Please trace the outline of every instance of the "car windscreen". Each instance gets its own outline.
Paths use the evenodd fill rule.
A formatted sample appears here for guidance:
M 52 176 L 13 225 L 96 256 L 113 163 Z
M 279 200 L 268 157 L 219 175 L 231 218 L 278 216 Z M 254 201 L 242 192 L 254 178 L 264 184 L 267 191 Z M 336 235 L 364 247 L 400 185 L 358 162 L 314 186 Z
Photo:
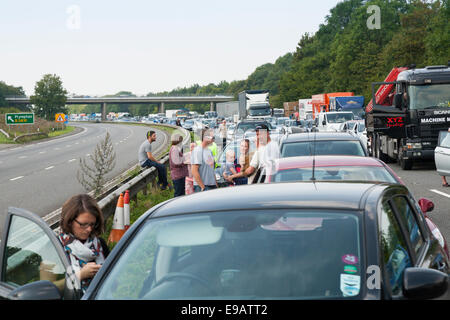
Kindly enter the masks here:
M 326 117 L 328 122 L 331 123 L 342 123 L 354 119 L 354 115 L 351 113 L 326 113 Z
M 103 279 L 96 291 L 95 299 L 287 299 L 315 299 L 358 298 L 363 287 L 364 261 L 361 243 L 361 218 L 357 212 L 317 210 L 251 210 L 207 213 L 148 219 L 115 262 L 113 268 Z
M 437 108 L 450 109 L 450 84 L 434 84 L 432 85 L 419 85 L 421 86 L 412 85 L 408 87 L 408 91 L 410 99 L 409 105 L 411 110 L 421 109 L 425 109 L 429 108 L 432 109 Z
M 364 132 L 366 128 L 364 123 L 359 123 L 358 128 L 358 132 Z
M 393 183 L 397 183 L 396 179 L 383 167 L 373 166 L 329 166 L 325 167 L 314 167 L 314 178 L 318 181 L 372 181 Z M 295 169 L 280 170 L 271 177 L 271 182 L 281 182 L 304 181 L 310 181 L 312 178 L 313 172 L 312 168 L 293 168 Z
M 264 124 L 268 126 L 271 131 L 273 129 L 272 125 L 268 122 L 243 122 L 238 124 L 236 129 L 237 133 L 244 133 L 247 131 L 251 130 L 255 131 L 257 125 Z
M 342 155 L 365 156 L 365 152 L 359 141 L 353 140 L 322 140 L 320 141 L 312 141 L 292 142 L 283 144 L 281 150 L 281 157 L 307 156 L 316 155 Z
M 271 112 L 270 107 L 266 107 L 262 106 L 261 107 L 249 109 L 248 112 L 249 115 L 252 116 L 262 116 L 271 115 Z

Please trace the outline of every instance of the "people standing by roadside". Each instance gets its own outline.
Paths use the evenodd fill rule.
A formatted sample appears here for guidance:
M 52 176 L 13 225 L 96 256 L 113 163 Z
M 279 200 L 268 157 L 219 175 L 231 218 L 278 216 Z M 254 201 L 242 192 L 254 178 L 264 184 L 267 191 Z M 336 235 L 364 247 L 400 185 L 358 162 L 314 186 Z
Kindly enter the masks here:
M 68 199 L 62 206 L 60 226 L 62 231 L 59 235 L 58 238 L 62 244 L 74 271 L 81 283 L 81 290 L 85 292 L 91 281 L 101 267 L 109 252 L 108 247 L 103 239 L 99 237 L 102 233 L 104 229 L 104 220 L 102 212 L 95 199 L 86 194 L 79 194 Z
M 219 135 L 222 140 L 222 150 L 225 149 L 226 144 L 227 140 L 227 131 L 226 120 L 223 120 L 221 124 L 219 126 Z
M 194 182 L 192 173 L 191 156 L 192 152 L 196 146 L 196 144 L 191 142 L 190 147 L 190 152 L 184 154 L 184 163 L 187 165 L 188 169 L 188 176 L 186 177 L 185 188 L 185 194 L 188 195 L 194 193 Z
M 147 139 L 142 143 L 139 149 L 138 154 L 139 163 L 143 168 L 150 167 L 155 167 L 158 172 L 158 183 L 161 189 L 165 190 L 168 186 L 167 175 L 167 171 L 165 165 L 156 160 L 152 154 L 152 148 L 151 144 L 156 140 L 156 131 L 148 131 L 146 135 Z
M 232 180 L 227 180 L 227 177 L 238 174 L 237 173 L 235 164 L 236 156 L 234 150 L 228 150 L 226 153 L 226 158 L 225 167 L 223 173 L 223 175 L 224 179 L 228 181 L 229 185 L 234 185 L 234 181 Z
M 245 172 L 250 166 L 250 162 L 255 152 L 250 152 L 250 139 L 242 139 L 240 145 L 240 155 L 238 161 L 237 173 L 233 175 L 229 176 L 224 174 L 224 178 L 229 182 L 232 183 L 232 182 L 236 185 L 243 185 L 248 184 L 248 179 Z
M 194 192 L 199 192 L 217 188 L 217 183 L 215 178 L 214 165 L 215 163 L 213 154 L 209 148 L 214 139 L 214 131 L 211 129 L 203 129 L 201 135 L 201 144 L 196 147 L 192 152 L 191 157 L 192 174 L 194 179 Z
M 169 163 L 174 189 L 174 197 L 182 196 L 185 195 L 185 179 L 188 175 L 188 167 L 184 162 L 182 146 L 183 136 L 176 134 L 171 137 L 172 145 L 169 152 Z
M 248 184 L 254 183 L 256 173 L 258 169 L 262 168 L 261 172 L 270 167 L 274 165 L 274 161 L 280 157 L 279 147 L 277 143 L 271 140 L 269 127 L 265 124 L 261 124 L 256 126 L 256 147 L 257 149 L 251 160 L 250 165 L 245 171 L 245 175 L 249 178 Z M 271 172 L 277 172 L 276 168 L 271 167 Z M 263 171 L 261 174 L 265 174 Z

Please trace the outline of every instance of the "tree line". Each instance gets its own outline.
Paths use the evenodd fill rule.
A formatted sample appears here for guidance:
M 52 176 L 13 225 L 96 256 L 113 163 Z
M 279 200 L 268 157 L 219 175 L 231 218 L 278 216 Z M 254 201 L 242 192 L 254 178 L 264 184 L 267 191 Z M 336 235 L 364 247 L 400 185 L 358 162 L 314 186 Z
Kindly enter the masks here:
M 212 83 L 202 86 L 198 84 L 162 92 L 149 92 L 146 96 L 214 95 L 219 94 L 234 95 L 236 99 L 239 92 L 244 90 L 261 89 L 270 89 L 271 106 L 280 108 L 286 102 L 310 97 L 315 94 L 340 91 L 351 91 L 358 95 L 364 95 L 367 102 L 371 95 L 371 82 L 382 81 L 393 67 L 414 64 L 418 67 L 447 63 L 450 58 L 450 0 L 344 0 L 331 9 L 324 22 L 314 34 L 306 33 L 301 36 L 295 51 L 281 56 L 273 63 L 269 63 L 259 66 L 246 80 L 222 81 L 217 84 Z M 134 115 L 144 115 L 158 112 L 158 104 L 142 105 L 108 105 L 108 110 L 114 112 L 129 112 Z M 22 89 L 9 86 L 0 81 L 0 108 L 5 107 L 3 96 L 10 94 L 24 94 Z M 69 106 L 69 113 L 84 113 L 100 112 L 100 105 Z M 379 8 L 380 27 L 374 29 L 368 27 L 368 20 L 372 17 L 369 9 L 372 5 Z M 175 105 L 166 104 L 166 109 L 185 107 L 202 113 L 209 110 L 209 104 Z M 127 95 L 134 96 L 131 92 L 122 91 L 112 96 Z

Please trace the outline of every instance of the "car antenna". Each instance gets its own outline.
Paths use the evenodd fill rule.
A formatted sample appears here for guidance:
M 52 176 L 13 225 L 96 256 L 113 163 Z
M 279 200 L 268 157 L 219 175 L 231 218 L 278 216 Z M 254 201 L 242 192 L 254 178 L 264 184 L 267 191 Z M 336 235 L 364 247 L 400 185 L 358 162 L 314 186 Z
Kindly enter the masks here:
M 313 158 L 313 163 L 312 174 L 311 181 L 315 181 L 316 180 L 315 177 L 315 145 L 316 135 L 314 131 L 314 142 L 313 140 L 314 146 L 314 150 L 311 150 L 311 145 L 309 145 L 310 153 L 310 154 Z M 308 132 L 308 139 L 309 141 L 309 136 L 311 132 Z
M 315 152 L 316 146 L 316 132 L 314 132 L 314 139 L 313 143 L 314 147 L 313 152 L 313 160 L 312 167 L 313 165 L 312 172 L 312 176 L 311 180 L 315 182 L 316 181 L 315 174 L 315 154 L 316 150 Z

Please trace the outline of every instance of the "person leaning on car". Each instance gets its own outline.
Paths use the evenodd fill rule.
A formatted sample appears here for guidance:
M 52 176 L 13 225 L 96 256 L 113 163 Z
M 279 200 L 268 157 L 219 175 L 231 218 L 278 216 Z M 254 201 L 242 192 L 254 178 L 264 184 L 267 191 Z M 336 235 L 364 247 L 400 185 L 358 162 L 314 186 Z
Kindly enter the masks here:
M 256 170 L 260 169 L 268 168 L 273 162 L 273 160 L 280 158 L 279 148 L 276 142 L 272 141 L 270 137 L 270 131 L 267 125 L 261 124 L 256 127 L 256 145 L 257 149 L 251 160 L 250 165 L 245 171 L 245 175 L 250 178 L 248 182 L 250 184 L 254 182 Z M 271 172 L 276 172 L 275 168 L 272 168 Z

